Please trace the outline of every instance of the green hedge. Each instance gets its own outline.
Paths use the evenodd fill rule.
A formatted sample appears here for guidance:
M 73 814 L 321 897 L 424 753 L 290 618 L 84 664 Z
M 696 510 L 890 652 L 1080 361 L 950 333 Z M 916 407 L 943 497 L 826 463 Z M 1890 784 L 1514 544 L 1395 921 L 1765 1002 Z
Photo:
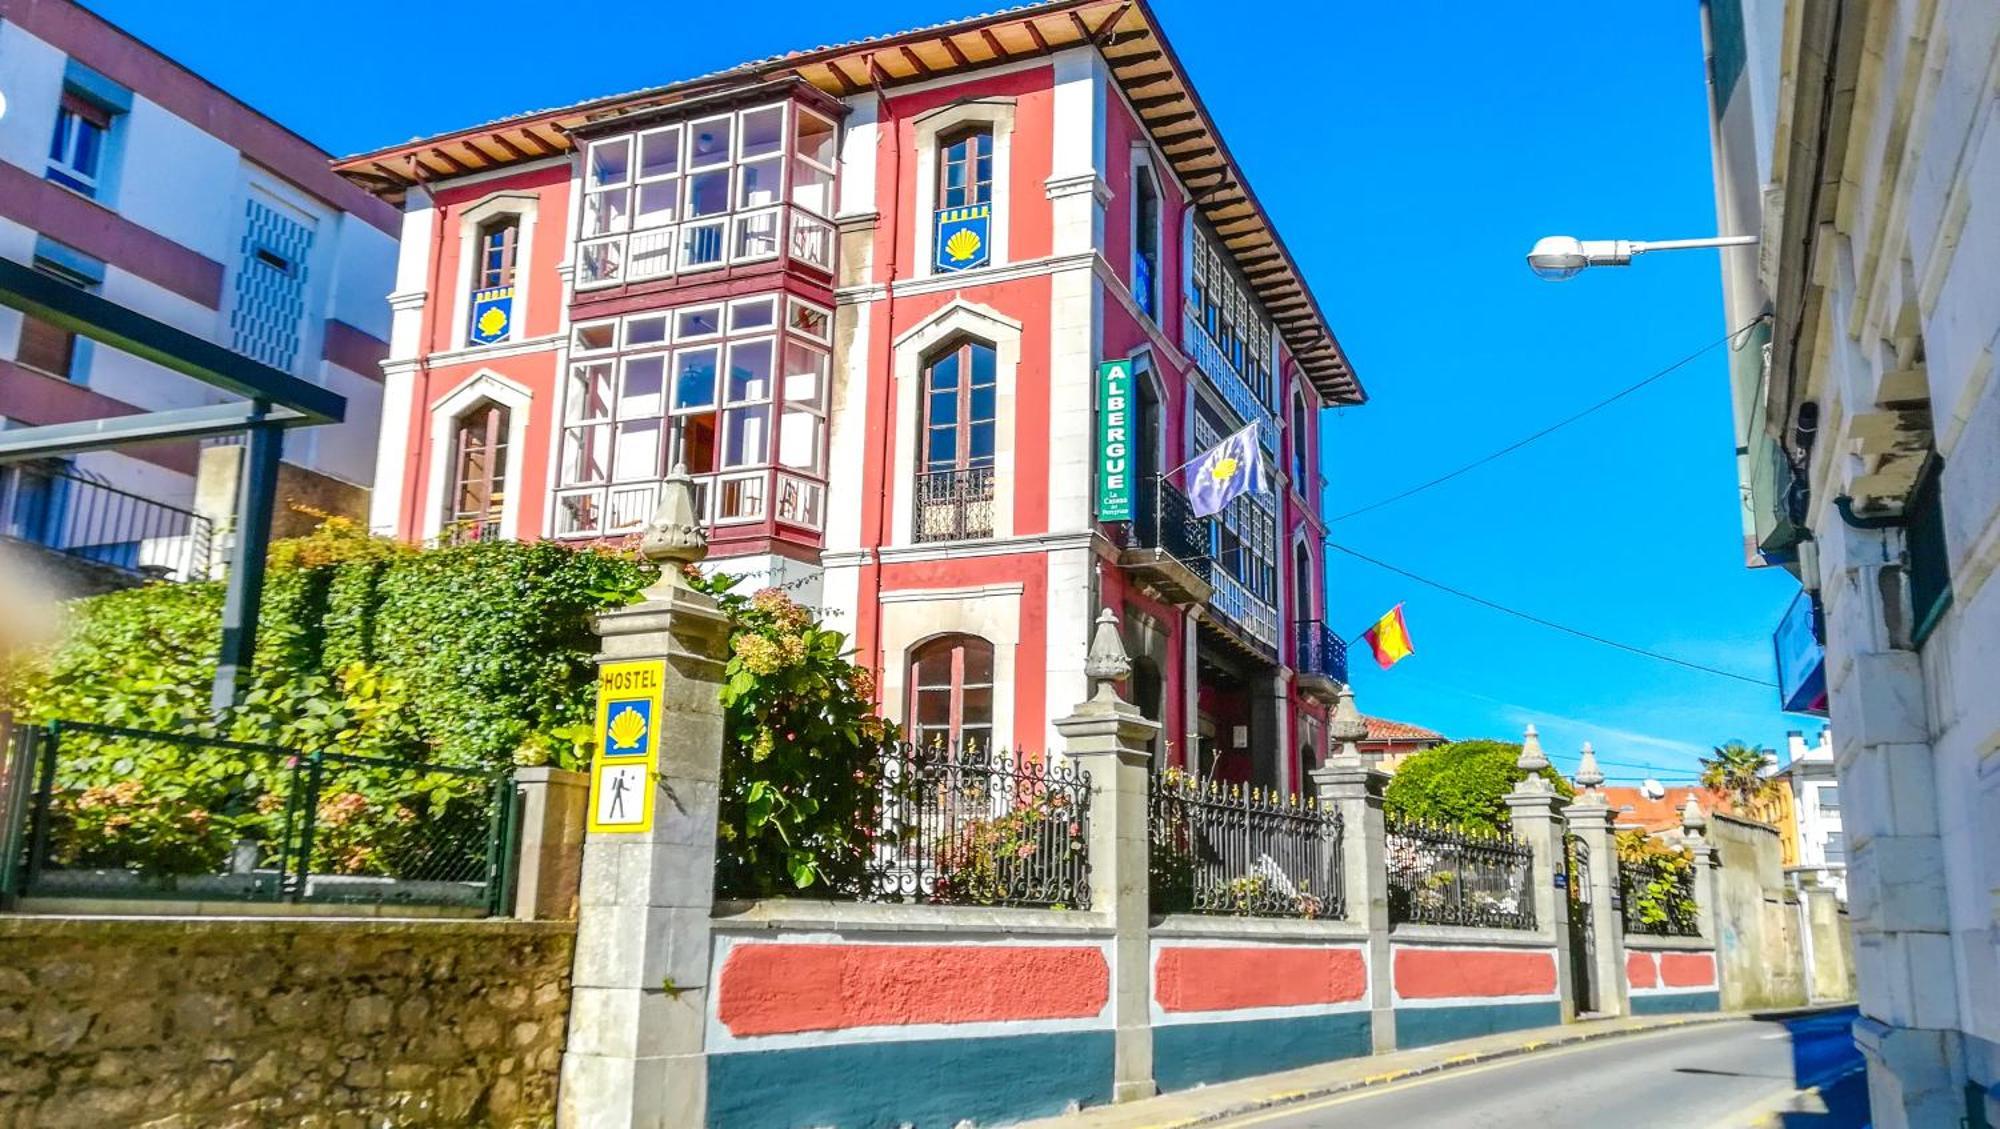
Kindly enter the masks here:
M 629 603 L 657 575 L 652 566 L 625 555 L 539 543 L 497 542 L 418 550 L 366 535 L 351 523 L 332 518 L 312 537 L 274 544 L 254 671 L 244 705 L 220 723 L 207 713 L 220 630 L 221 584 L 153 585 L 75 602 L 69 635 L 46 660 L 9 673 L 8 695 L 30 722 L 63 719 L 272 742 L 296 748 L 415 757 L 463 767 L 497 768 L 511 762 L 577 764 L 589 742 L 596 643 L 588 624 L 592 612 Z
M 1512 821 L 1504 799 L 1528 774 L 1515 765 L 1523 747 L 1518 743 L 1488 740 L 1468 740 L 1435 746 L 1413 754 L 1397 768 L 1385 791 L 1385 810 L 1391 817 L 1490 832 L 1506 829 Z M 1540 772 L 1563 798 L 1573 797 L 1575 789 L 1551 766 Z

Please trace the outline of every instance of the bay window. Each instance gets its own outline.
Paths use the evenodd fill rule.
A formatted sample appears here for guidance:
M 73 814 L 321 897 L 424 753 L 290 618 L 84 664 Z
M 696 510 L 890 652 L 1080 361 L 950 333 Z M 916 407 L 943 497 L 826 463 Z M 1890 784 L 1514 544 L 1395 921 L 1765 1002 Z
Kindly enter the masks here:
M 720 526 L 772 520 L 816 530 L 823 524 L 830 312 L 784 295 L 768 294 L 576 324 L 573 328 L 558 479 L 555 532 L 558 537 L 600 537 L 637 532 L 652 514 L 660 481 L 678 461 L 694 479 L 698 515 L 705 524 Z
M 780 253 L 829 273 L 833 266 L 832 210 L 836 127 L 832 120 L 797 104 L 782 103 L 725 113 L 590 142 L 585 149 L 577 285 L 581 288 L 639 281 L 777 259 Z

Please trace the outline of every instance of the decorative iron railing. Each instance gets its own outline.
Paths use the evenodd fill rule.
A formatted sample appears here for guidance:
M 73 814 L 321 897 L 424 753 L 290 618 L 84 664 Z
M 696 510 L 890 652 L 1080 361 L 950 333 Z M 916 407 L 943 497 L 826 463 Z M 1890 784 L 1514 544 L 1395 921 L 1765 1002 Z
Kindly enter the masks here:
M 921 747 L 905 743 L 885 748 L 880 808 L 875 818 L 876 848 L 860 888 L 840 892 L 858 900 L 944 904 L 1003 905 L 1085 909 L 1090 906 L 1089 860 L 1090 781 L 1087 773 L 1019 751 L 994 750 L 973 745 Z
M 1302 673 L 1318 674 L 1343 684 L 1348 680 L 1348 644 L 1321 621 L 1306 621 L 1296 624 L 1296 670 Z
M 25 466 L 0 470 L 0 538 L 24 542 L 138 577 L 183 581 L 209 579 L 213 542 L 211 521 L 201 515 L 63 471 Z
M 461 545 L 496 541 L 501 539 L 501 525 L 497 518 L 462 517 L 452 521 L 441 529 L 438 538 L 440 545 Z
M 1212 563 L 1208 551 L 1209 542 L 1208 519 L 1196 517 L 1186 496 L 1162 476 L 1152 476 L 1141 487 L 1129 533 L 1128 547 L 1157 549 L 1177 559 L 1206 582 L 1210 577 Z
M 1153 910 L 1157 913 L 1184 912 L 1254 916 L 1338 919 L 1345 913 L 1342 873 L 1342 821 L 1339 814 L 1295 795 L 1195 779 L 1173 770 L 1153 776 L 1149 802 L 1150 880 Z
M 1508 835 L 1391 819 L 1387 824 L 1386 858 L 1391 922 L 1528 930 L 1536 928 L 1532 889 L 1532 849 L 1524 840 Z
M 59 721 L 33 731 L 25 762 L 32 765 L 32 792 L 18 808 L 23 816 L 12 826 L 0 826 L 0 843 L 10 848 L 0 863 L 0 895 L 25 896 L 367 904 L 442 905 L 499 913 L 510 865 L 505 850 L 513 797 L 512 774 L 417 761 L 294 749 L 203 736 Z
M 1693 937 L 1699 935 L 1699 913 L 1694 890 L 1694 871 L 1685 857 L 1662 855 L 1641 860 L 1618 860 L 1618 877 L 1624 932 L 1632 934 Z
M 993 467 L 975 467 L 919 473 L 916 484 L 914 540 L 923 542 L 991 537 L 994 530 L 995 479 Z

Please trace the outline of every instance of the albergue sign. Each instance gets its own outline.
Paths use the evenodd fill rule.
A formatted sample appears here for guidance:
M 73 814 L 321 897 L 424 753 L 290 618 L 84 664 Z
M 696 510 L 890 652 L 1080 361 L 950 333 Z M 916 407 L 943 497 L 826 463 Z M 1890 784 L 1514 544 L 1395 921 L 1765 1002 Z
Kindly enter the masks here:
M 1132 396 L 1133 368 L 1129 358 L 1102 362 L 1098 374 L 1098 461 L 1096 514 L 1101 522 L 1123 522 L 1132 520 Z

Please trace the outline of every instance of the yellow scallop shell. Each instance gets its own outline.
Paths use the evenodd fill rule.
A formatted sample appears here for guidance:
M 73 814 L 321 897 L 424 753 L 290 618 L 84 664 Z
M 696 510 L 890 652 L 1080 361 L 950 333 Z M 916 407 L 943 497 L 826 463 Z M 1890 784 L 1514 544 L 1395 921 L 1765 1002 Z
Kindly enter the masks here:
M 946 253 L 953 261 L 960 262 L 969 260 L 976 255 L 981 245 L 981 240 L 977 233 L 970 229 L 962 228 L 947 240 L 945 246 Z
M 638 744 L 646 732 L 646 721 L 637 710 L 628 706 L 618 713 L 612 720 L 609 727 L 609 733 L 614 744 L 620 747 L 630 747 Z

